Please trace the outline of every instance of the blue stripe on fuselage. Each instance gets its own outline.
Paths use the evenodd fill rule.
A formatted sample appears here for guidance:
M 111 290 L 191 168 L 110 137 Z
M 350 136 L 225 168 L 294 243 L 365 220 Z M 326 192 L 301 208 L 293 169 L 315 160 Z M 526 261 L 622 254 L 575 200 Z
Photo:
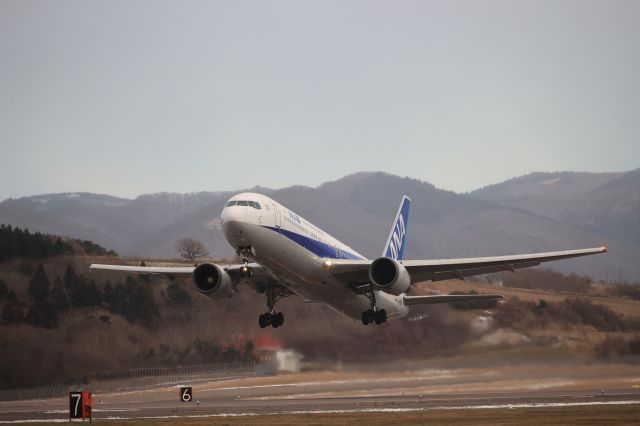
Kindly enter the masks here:
M 296 243 L 320 257 L 324 258 L 339 259 L 364 260 L 364 258 L 347 251 L 339 249 L 327 244 L 282 228 L 263 226 L 266 228 L 278 232 Z

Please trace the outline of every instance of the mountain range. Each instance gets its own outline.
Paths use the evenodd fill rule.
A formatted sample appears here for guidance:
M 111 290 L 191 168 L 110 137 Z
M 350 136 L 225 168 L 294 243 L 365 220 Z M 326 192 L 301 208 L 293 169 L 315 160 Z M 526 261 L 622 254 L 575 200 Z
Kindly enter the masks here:
M 379 172 L 360 172 L 313 188 L 296 186 L 276 190 L 258 187 L 249 189 L 272 197 L 365 255 L 372 258 L 379 256 L 401 196 L 407 193 L 412 199 L 406 258 L 422 258 L 472 257 L 591 247 L 608 246 L 609 254 L 553 263 L 551 267 L 565 273 L 576 273 L 610 281 L 640 281 L 640 169 L 622 173 L 581 173 L 577 172 L 533 173 L 463 194 L 439 189 L 426 182 Z M 186 194 L 162 193 L 144 195 L 131 199 L 88 193 L 49 194 L 6 200 L 0 203 L 0 222 L 43 232 L 91 240 L 121 254 L 166 257 L 177 256 L 173 246 L 180 237 L 198 238 L 207 245 L 212 257 L 228 257 L 234 254 L 220 231 L 220 213 L 227 198 L 240 191 L 226 192 L 203 192 Z

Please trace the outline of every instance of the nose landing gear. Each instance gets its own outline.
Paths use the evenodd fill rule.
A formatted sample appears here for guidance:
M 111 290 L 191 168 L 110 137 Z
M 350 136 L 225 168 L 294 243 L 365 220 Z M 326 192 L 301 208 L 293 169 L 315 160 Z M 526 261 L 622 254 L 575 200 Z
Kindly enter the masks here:
M 240 276 L 243 278 L 251 278 L 252 274 L 251 268 L 249 266 L 249 255 L 252 254 L 252 250 L 250 246 L 248 247 L 238 247 L 237 251 L 236 251 L 239 256 L 241 256 L 241 261 L 244 263 L 240 271 Z

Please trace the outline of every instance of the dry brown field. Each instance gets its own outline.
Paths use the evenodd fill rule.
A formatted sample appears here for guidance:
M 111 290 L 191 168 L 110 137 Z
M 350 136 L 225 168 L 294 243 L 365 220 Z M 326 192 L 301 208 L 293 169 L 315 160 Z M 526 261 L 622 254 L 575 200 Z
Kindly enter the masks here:
M 594 303 L 600 303 L 625 316 L 640 316 L 640 300 L 635 300 L 604 295 L 599 286 L 594 286 L 594 291 L 589 294 L 568 293 L 530 289 L 506 287 L 502 287 L 482 282 L 470 282 L 455 280 L 448 280 L 446 281 L 422 283 L 418 284 L 418 288 L 423 291 L 439 292 L 445 294 L 455 291 L 469 291 L 474 290 L 480 293 L 496 293 L 504 295 L 506 299 L 513 297 L 536 302 L 542 299 L 553 302 L 558 302 L 570 298 L 579 297 L 587 299 Z

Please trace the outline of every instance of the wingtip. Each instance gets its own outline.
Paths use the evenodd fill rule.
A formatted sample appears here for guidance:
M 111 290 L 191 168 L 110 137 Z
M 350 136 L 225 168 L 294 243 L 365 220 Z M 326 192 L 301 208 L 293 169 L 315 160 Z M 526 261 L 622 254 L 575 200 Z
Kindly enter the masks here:
M 608 252 L 608 250 L 606 246 L 601 246 L 600 251 L 600 252 L 604 253 Z

